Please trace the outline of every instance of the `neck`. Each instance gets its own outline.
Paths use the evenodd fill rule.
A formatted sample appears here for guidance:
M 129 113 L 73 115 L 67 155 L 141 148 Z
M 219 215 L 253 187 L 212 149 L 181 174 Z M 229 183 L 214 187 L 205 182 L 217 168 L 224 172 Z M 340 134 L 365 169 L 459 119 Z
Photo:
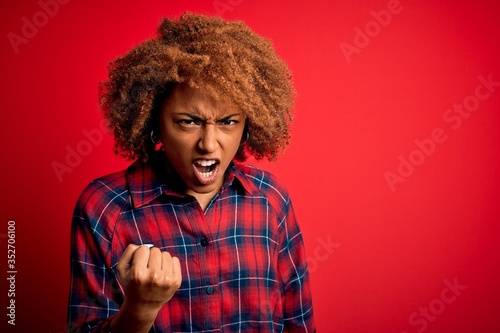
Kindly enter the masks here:
M 216 192 L 202 193 L 195 193 L 191 191 L 187 191 L 186 194 L 188 194 L 196 198 L 197 201 L 201 207 L 203 211 L 205 211 L 213 197 L 215 196 Z

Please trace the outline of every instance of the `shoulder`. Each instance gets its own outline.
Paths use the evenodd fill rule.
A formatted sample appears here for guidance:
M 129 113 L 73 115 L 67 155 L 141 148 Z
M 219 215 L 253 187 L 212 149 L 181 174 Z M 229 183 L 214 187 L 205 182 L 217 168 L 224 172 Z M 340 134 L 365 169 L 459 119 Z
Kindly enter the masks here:
M 129 196 L 126 173 L 126 169 L 121 171 L 117 172 L 100 177 L 92 181 L 85 187 L 80 196 L 77 203 L 77 208 L 87 213 L 96 212 L 101 212 L 108 207 L 118 205 L 121 207 L 127 200 Z
M 290 200 L 288 191 L 275 175 L 269 172 L 248 164 L 237 164 L 236 167 L 243 180 L 242 182 L 245 188 L 251 193 L 258 193 L 268 198 L 272 204 L 281 206 L 288 205 Z

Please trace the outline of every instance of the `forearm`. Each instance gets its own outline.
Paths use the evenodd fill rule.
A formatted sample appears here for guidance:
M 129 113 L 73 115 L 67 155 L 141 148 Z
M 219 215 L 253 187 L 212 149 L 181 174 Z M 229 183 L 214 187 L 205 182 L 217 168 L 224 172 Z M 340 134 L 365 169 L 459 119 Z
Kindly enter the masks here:
M 282 294 L 282 303 L 284 312 L 285 328 L 285 332 L 315 332 L 315 327 L 309 275 L 309 271 L 307 267 L 307 258 L 303 241 L 299 226 L 294 215 L 293 208 L 290 204 L 286 220 L 286 227 L 287 231 L 285 240 L 282 243 L 287 245 L 280 252 L 279 261 L 279 265 L 281 269 L 281 276 L 283 285 Z

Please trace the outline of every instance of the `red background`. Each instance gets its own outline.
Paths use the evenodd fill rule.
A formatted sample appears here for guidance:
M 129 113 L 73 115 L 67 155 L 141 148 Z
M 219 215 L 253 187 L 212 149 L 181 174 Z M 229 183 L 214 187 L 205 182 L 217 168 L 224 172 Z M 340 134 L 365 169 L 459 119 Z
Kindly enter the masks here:
M 252 1 L 248 0 L 166 1 L 70 1 L 45 21 L 40 4 L 34 0 L 2 2 L 0 6 L 1 62 L 1 154 L 2 158 L 0 231 L 1 265 L 1 331 L 58 333 L 64 331 L 69 275 L 69 235 L 72 210 L 82 188 L 95 177 L 124 168 L 128 164 L 112 155 L 112 139 L 108 134 L 58 179 L 52 163 L 64 163 L 69 149 L 89 149 L 84 131 L 99 130 L 100 115 L 97 110 L 97 84 L 107 76 L 106 63 L 154 33 L 161 16 L 177 16 L 186 10 L 243 20 L 257 32 L 270 38 L 293 72 L 298 94 L 292 144 L 278 163 L 258 163 L 279 176 L 291 192 L 303 231 L 310 264 L 316 319 L 319 332 L 499 332 L 500 269 L 497 246 L 500 240 L 499 172 L 500 87 L 496 87 L 455 130 L 443 117 L 449 109 L 474 95 L 481 76 L 500 82 L 500 5 L 495 1 L 457 1 L 403 0 L 394 9 L 389 1 Z M 6 279 L 7 221 L 16 221 L 16 327 L 6 324 L 7 289 Z M 434 129 L 441 129 L 446 140 L 425 154 L 418 152 L 417 139 L 428 143 Z M 9 40 L 9 32 L 21 36 L 26 21 L 40 25 L 17 49 Z M 401 169 L 404 181 L 390 185 L 385 176 L 387 170 L 397 176 L 401 158 L 420 164 L 412 169 Z M 389 9 L 394 10 L 390 22 L 376 23 L 372 13 Z M 359 49 L 346 58 L 340 46 L 357 42 Z M 453 295 L 445 281 L 463 286 Z M 368 27 L 367 37 L 355 36 Z

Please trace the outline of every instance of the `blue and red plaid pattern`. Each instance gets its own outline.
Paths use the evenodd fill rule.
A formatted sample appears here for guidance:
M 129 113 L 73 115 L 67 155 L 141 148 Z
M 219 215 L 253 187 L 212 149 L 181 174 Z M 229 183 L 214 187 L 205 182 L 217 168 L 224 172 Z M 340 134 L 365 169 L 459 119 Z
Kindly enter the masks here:
M 159 171 L 162 165 L 159 161 L 148 164 L 133 163 L 127 170 L 100 178 L 89 184 L 80 197 L 73 215 L 71 247 L 71 282 L 67 328 L 68 332 L 108 332 L 109 322 L 118 311 L 123 301 L 123 294 L 119 284 L 116 266 L 121 255 L 128 244 L 151 244 L 180 258 L 183 277 L 182 285 L 170 301 L 162 308 L 150 332 L 315 332 L 308 272 L 302 237 L 287 191 L 268 173 L 247 165 L 232 163 L 228 169 L 223 187 L 204 212 L 195 199 L 176 190 L 174 179 Z

